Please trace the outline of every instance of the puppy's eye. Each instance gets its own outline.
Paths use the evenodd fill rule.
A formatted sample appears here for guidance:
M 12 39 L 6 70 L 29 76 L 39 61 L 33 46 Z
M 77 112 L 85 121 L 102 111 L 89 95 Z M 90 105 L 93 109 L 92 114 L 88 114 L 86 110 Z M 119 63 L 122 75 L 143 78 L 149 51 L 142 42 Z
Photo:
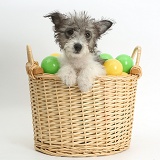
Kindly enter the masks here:
M 68 29 L 67 28 L 66 32 L 65 32 L 67 37 L 69 37 L 73 35 L 74 31 L 74 29 L 72 28 Z
M 85 34 L 86 39 L 90 39 L 91 37 L 91 32 L 90 31 L 86 31 Z

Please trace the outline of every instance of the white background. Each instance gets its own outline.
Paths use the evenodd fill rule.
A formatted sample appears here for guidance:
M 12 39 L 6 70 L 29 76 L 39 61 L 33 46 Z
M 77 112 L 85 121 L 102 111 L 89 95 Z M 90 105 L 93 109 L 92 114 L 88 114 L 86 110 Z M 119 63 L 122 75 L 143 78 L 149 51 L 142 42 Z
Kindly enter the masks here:
M 140 64 L 143 70 L 143 76 L 139 79 L 138 84 L 133 130 L 131 145 L 129 150 L 115 155 L 104 157 L 87 158 L 85 159 L 112 160 L 160 160 L 160 106 L 159 102 L 160 96 L 160 88 L 159 84 L 160 80 L 160 9 L 160 1 L 158 0 L 110 0 L 65 0 L 43 0 L 6 0 L 4 1 L 0 0 L 0 160 L 51 160 L 55 159 L 62 160 L 71 158 L 52 157 L 35 151 L 33 145 L 33 137 L 31 113 L 29 94 L 28 79 L 25 69 L 25 64 L 27 61 L 25 45 L 29 43 L 32 47 L 34 58 L 40 63 L 43 58 L 55 52 L 59 52 L 59 47 L 54 41 L 54 34 L 52 31 L 52 24 L 49 20 L 42 17 L 52 11 L 59 11 L 63 13 L 86 10 L 90 16 L 100 20 L 103 17 L 115 20 L 116 24 L 112 28 L 98 43 L 98 49 L 116 56 L 123 53 L 131 55 L 133 48 L 139 44 L 142 48 L 142 54 Z

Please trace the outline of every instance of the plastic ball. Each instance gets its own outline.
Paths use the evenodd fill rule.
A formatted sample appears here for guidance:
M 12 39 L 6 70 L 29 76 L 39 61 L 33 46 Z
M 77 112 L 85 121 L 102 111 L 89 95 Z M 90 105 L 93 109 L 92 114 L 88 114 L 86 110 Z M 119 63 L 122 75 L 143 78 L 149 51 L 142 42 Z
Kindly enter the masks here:
M 122 71 L 121 76 L 127 76 L 129 74 L 125 72 L 123 72 Z
M 100 54 L 100 58 L 104 60 L 114 59 L 113 58 L 110 54 L 105 53 L 101 53 L 103 54 Z
M 44 73 L 48 73 L 53 74 L 57 73 L 58 69 L 59 71 L 60 65 L 60 64 L 57 58 L 53 56 L 49 56 L 45 58 L 44 58 L 41 63 L 41 67 L 43 68 L 44 72 Z
M 51 56 L 58 57 L 61 55 L 58 53 L 52 53 Z
M 123 66 L 122 65 L 118 60 L 114 59 L 110 59 L 106 61 L 105 61 L 104 65 L 106 72 L 106 74 L 111 75 L 120 75 L 121 74 L 123 70 Z
M 123 72 L 130 73 L 130 69 L 132 68 L 134 64 L 133 59 L 129 56 L 125 54 L 121 54 L 123 55 L 119 55 L 119 56 L 115 58 L 119 61 L 120 61 L 123 67 Z

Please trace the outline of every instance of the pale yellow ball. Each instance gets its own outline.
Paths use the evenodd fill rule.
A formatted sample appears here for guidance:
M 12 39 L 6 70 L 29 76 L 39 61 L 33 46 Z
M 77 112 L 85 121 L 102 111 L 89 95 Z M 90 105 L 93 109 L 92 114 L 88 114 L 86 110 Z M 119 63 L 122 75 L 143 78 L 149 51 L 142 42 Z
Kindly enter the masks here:
M 125 72 L 123 72 L 122 71 L 121 76 L 127 76 L 129 74 Z
M 52 53 L 51 56 L 58 57 L 61 55 L 58 53 Z
M 123 66 L 122 65 L 118 60 L 114 59 L 110 59 L 106 61 L 105 61 L 104 65 L 106 72 L 107 75 L 121 75 L 123 70 Z

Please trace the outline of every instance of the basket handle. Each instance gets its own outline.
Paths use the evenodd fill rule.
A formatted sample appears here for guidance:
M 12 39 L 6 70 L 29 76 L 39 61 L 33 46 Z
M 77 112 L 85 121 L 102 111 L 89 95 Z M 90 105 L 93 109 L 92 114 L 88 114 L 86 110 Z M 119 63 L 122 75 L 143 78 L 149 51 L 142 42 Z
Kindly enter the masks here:
M 32 54 L 32 50 L 30 46 L 28 44 L 26 47 L 27 51 L 27 55 L 28 61 L 26 64 L 26 70 L 28 75 L 34 79 L 35 79 L 35 75 L 44 73 L 43 69 L 39 66 L 38 62 L 34 61 L 33 55 Z
M 33 60 L 32 50 L 30 46 L 28 45 L 26 46 L 27 52 L 28 63 L 33 64 L 34 64 L 34 58 Z
M 139 79 L 142 75 L 142 70 L 140 66 L 139 66 L 141 54 L 141 48 L 142 47 L 138 46 L 134 48 L 136 49 L 133 50 L 132 56 L 131 54 L 132 59 L 134 59 L 136 55 L 136 60 L 135 65 L 131 68 L 130 73 L 132 75 L 137 75 Z

